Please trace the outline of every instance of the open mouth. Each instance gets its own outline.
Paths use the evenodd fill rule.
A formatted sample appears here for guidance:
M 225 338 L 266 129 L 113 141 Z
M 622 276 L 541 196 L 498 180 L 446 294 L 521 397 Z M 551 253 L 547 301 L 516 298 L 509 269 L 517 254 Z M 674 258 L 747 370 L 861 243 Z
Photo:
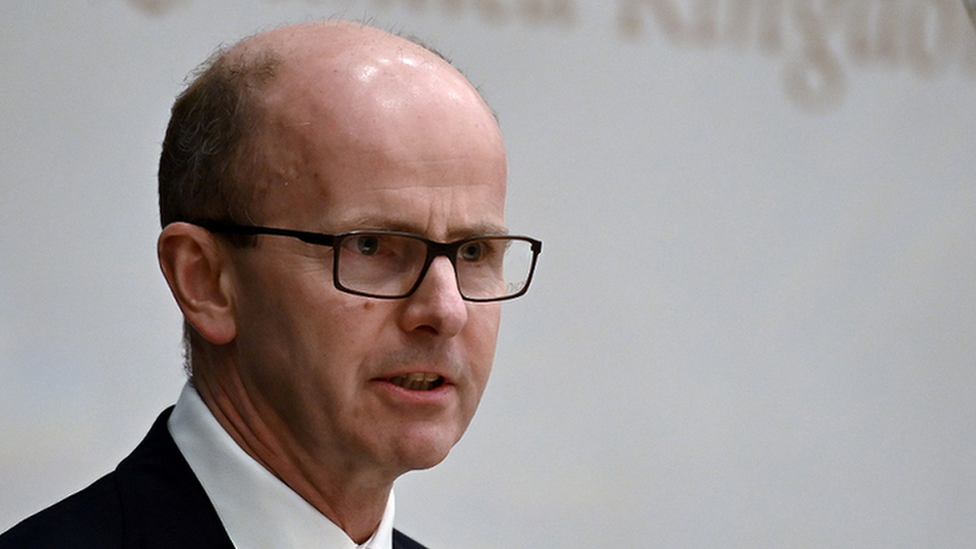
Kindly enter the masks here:
M 443 377 L 439 375 L 430 373 L 409 373 L 411 374 L 400 375 L 390 378 L 388 381 L 393 384 L 408 390 L 415 391 L 427 391 L 435 389 L 442 386 L 445 381 Z

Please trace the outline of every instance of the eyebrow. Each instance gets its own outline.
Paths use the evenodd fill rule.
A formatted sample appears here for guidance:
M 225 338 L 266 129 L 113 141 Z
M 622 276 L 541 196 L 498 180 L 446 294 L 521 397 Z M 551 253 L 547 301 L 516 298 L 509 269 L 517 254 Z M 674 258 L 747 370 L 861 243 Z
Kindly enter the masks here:
M 417 224 L 400 220 L 379 218 L 367 216 L 354 220 L 343 227 L 342 232 L 365 230 L 377 230 L 402 232 L 426 236 L 422 228 Z M 509 235 L 509 230 L 503 225 L 487 222 L 472 225 L 449 229 L 447 237 L 450 241 L 476 236 L 500 236 Z

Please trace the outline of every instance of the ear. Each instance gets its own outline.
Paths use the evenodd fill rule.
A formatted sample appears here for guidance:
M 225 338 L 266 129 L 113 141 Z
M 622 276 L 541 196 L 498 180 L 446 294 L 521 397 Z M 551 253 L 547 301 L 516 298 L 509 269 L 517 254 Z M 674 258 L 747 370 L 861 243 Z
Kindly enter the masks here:
M 176 222 L 168 225 L 161 232 L 157 245 L 157 253 L 162 272 L 187 322 L 206 340 L 216 345 L 229 344 L 236 336 L 236 323 L 234 315 L 233 284 L 226 256 L 210 233 L 201 227 L 187 223 Z

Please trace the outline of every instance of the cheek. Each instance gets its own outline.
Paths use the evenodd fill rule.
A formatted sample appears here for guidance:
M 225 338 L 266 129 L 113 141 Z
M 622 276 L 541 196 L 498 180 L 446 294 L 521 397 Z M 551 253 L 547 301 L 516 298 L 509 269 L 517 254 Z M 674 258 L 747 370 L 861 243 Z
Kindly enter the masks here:
M 315 301 L 305 317 L 296 319 L 287 337 L 283 337 L 272 343 L 277 350 L 270 358 L 280 358 L 287 371 L 272 372 L 275 368 L 266 366 L 265 387 L 275 386 L 275 405 L 290 421 L 291 425 L 302 425 L 306 436 L 313 440 L 318 432 L 347 415 L 359 405 L 360 392 L 368 374 L 369 358 L 376 346 L 378 326 L 370 304 L 350 304 L 341 298 L 336 300 Z
M 240 311 L 242 329 L 238 342 L 241 354 L 257 362 L 253 366 L 271 378 L 281 378 L 280 383 L 290 383 L 294 392 L 311 391 L 313 383 L 299 382 L 295 378 L 308 380 L 345 375 L 357 349 L 349 342 L 358 342 L 367 328 L 368 306 L 352 305 L 316 280 L 291 280 L 289 285 L 286 277 L 282 276 L 276 281 L 266 281 L 263 288 L 277 288 L 275 292 L 262 291 L 255 289 Z
M 333 396 L 341 401 L 355 400 L 357 393 L 375 372 L 375 365 L 388 351 L 389 333 L 395 324 L 383 302 L 342 295 L 324 305 L 327 309 L 314 324 L 315 330 L 306 334 L 306 348 L 312 349 L 313 354 L 305 358 L 319 370 L 313 374 L 323 385 L 329 385 L 331 390 L 337 392 Z
M 472 324 L 474 324 L 483 344 L 490 348 L 493 355 L 500 325 L 501 307 L 499 303 L 481 304 L 476 310 L 472 311 L 471 316 Z
M 478 386 L 479 395 L 486 385 L 492 368 L 500 322 L 500 306 L 496 304 L 484 304 L 470 314 L 470 319 L 467 328 L 469 336 L 469 359 L 472 366 L 472 373 L 475 382 Z
M 370 349 L 375 347 L 377 339 L 385 326 L 389 322 L 386 315 L 378 309 L 376 301 L 367 299 L 358 299 L 353 296 L 350 300 L 343 295 L 325 305 L 328 309 L 327 315 L 328 319 L 327 326 L 322 326 L 321 332 L 317 335 L 323 340 L 331 343 L 328 351 L 332 354 L 353 355 L 366 353 Z

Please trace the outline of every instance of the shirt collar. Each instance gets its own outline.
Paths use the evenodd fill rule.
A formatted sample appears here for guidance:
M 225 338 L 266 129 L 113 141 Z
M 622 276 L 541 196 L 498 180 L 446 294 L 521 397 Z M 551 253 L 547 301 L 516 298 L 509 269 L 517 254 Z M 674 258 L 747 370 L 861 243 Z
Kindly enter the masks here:
M 217 421 L 189 381 L 184 387 L 168 422 L 168 428 L 175 442 L 209 497 L 229 537 L 237 549 L 278 549 L 284 547 L 299 549 L 392 549 L 392 537 L 395 503 L 392 490 L 381 522 L 371 538 L 358 546 L 345 532 L 241 449 Z

